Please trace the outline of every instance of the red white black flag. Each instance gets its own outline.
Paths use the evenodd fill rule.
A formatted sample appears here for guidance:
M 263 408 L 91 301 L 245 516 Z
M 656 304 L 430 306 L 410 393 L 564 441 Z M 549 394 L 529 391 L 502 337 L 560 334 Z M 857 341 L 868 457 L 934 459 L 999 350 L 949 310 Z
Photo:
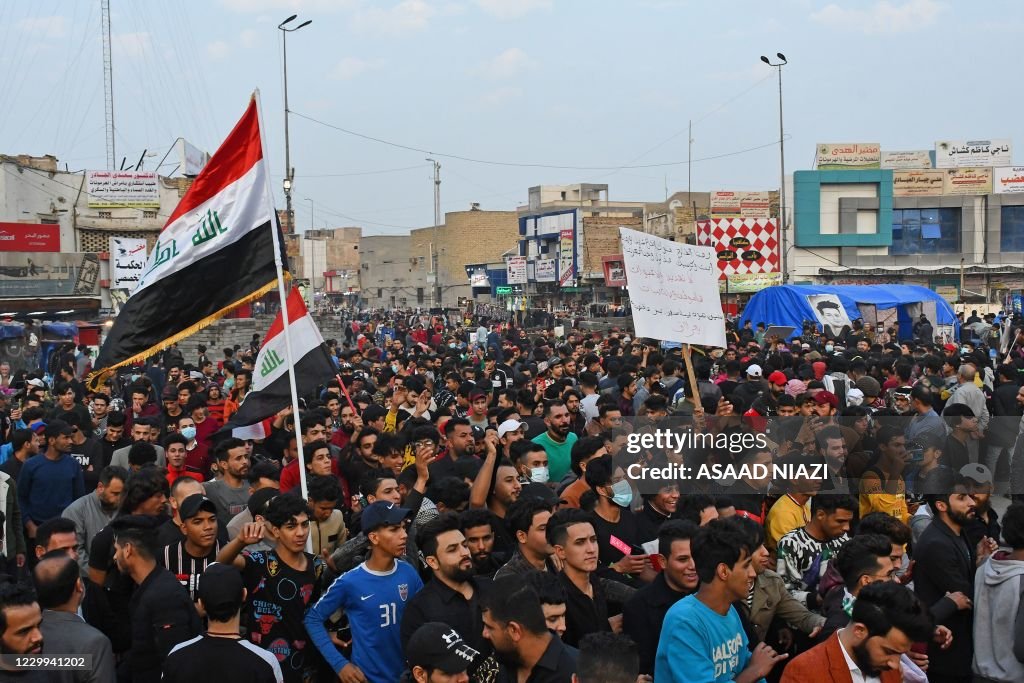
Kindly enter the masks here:
M 273 231 L 280 229 L 266 177 L 268 171 L 262 148 L 257 105 L 255 96 L 244 114 L 179 203 L 159 235 L 136 289 L 121 309 L 105 339 L 95 365 L 94 381 L 111 370 L 141 361 L 173 343 L 204 328 L 240 306 L 274 289 L 277 282 Z M 288 263 L 282 252 L 281 263 Z
M 286 344 L 283 319 L 280 311 L 269 330 L 256 359 L 253 372 L 253 385 L 236 412 L 230 419 L 230 426 L 241 426 L 253 424 L 272 416 L 281 410 L 291 405 L 289 370 L 294 371 L 298 396 L 306 396 L 314 392 L 319 384 L 325 383 L 334 376 L 336 372 L 321 334 L 297 289 L 292 288 L 288 298 L 289 331 L 293 363 L 290 369 L 287 363 Z

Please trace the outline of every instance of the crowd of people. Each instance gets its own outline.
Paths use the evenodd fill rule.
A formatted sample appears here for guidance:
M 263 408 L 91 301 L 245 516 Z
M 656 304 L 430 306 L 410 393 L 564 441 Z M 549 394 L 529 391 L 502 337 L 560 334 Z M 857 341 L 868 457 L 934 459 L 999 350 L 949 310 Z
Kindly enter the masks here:
M 56 672 L 0 665 L 0 678 L 24 681 L 255 681 L 604 683 L 757 681 L 1024 682 L 1024 501 L 997 512 L 997 497 L 1024 493 L 1024 397 L 1024 333 L 993 363 L 986 336 L 942 344 L 919 325 L 912 336 L 874 334 L 857 321 L 837 335 L 808 328 L 791 341 L 764 337 L 765 324 L 728 327 L 728 348 L 682 351 L 614 329 L 607 333 L 521 328 L 482 319 L 458 325 L 428 315 L 376 313 L 345 322 L 344 339 L 326 342 L 337 372 L 301 401 L 299 416 L 286 406 L 259 426 L 260 439 L 230 421 L 252 388 L 260 338 L 210 356 L 204 346 L 187 359 L 176 346 L 91 390 L 83 380 L 90 367 L 85 351 L 66 350 L 55 362 L 56 373 L 18 372 L 0 393 L 0 644 L 7 655 L 91 655 L 88 669 Z M 647 448 L 639 437 L 660 431 L 758 437 L 745 447 Z M 720 477 L 644 478 L 672 466 L 715 465 Z M 814 466 L 822 475 L 773 476 L 773 465 Z

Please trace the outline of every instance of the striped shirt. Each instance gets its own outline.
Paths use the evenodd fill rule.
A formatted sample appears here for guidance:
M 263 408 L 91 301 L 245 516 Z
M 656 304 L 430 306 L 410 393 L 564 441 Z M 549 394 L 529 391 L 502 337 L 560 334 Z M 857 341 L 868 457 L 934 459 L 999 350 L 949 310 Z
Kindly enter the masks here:
M 199 577 L 209 564 L 213 563 L 222 546 L 219 540 L 214 545 L 209 554 L 204 557 L 195 557 L 188 553 L 185 547 L 186 540 L 182 540 L 176 543 L 165 546 L 159 555 L 158 561 L 176 577 L 181 584 L 188 592 L 194 603 L 197 599 L 197 592 Z

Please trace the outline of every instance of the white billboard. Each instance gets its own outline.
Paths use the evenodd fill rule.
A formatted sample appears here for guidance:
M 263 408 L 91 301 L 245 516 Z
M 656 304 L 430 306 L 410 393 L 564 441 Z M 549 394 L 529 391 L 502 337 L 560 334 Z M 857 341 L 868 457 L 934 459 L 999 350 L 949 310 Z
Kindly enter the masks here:
M 128 238 L 110 237 L 110 259 L 111 289 L 127 290 L 130 294 L 135 289 L 148 260 L 146 240 L 142 238 Z
M 89 208 L 159 208 L 160 204 L 158 175 L 154 172 L 120 171 L 86 171 L 86 184 L 87 200 Z
M 556 266 L 556 259 L 537 259 L 535 267 L 535 278 L 537 282 L 553 282 L 557 281 Z
M 1010 139 L 992 139 L 990 140 L 956 140 L 936 141 L 935 146 L 935 156 L 936 168 L 989 167 L 1003 167 L 1012 165 L 1012 145 Z
M 507 259 L 507 284 L 511 285 L 518 284 L 527 284 L 528 280 L 527 275 L 527 257 L 523 256 L 514 256 Z
M 183 175 L 188 176 L 197 176 L 208 161 L 210 157 L 209 153 L 205 152 L 190 144 L 183 138 L 179 138 L 177 146 L 180 163 L 180 169 Z

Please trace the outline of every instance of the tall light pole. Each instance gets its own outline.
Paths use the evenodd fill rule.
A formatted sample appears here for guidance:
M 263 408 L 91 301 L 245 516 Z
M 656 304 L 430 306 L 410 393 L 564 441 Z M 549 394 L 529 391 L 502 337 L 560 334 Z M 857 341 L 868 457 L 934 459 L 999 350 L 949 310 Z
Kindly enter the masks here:
M 308 20 L 293 28 L 286 28 L 286 25 L 296 19 L 297 15 L 293 14 L 278 25 L 278 29 L 282 31 L 283 51 L 284 95 L 285 135 L 285 163 L 286 167 L 283 187 L 286 200 L 286 213 L 290 231 L 295 233 L 294 217 L 292 207 L 292 200 L 291 193 L 294 175 L 294 170 L 291 166 L 290 161 L 289 128 L 288 88 L 287 73 L 287 34 L 298 30 L 312 23 L 312 20 Z
M 314 220 L 314 214 L 315 204 L 313 198 L 306 198 L 310 203 L 311 218 L 310 227 L 311 231 L 315 229 Z
M 431 255 L 431 267 L 433 271 L 434 279 L 434 293 L 431 299 L 438 308 L 441 304 L 441 287 L 439 279 L 438 267 L 439 259 L 438 230 L 441 221 L 440 212 L 440 170 L 441 166 L 439 162 L 431 158 L 427 158 L 425 160 L 431 162 L 433 166 L 434 213 L 433 245 Z
M 781 61 L 774 63 L 766 56 L 760 56 L 761 61 L 770 66 L 777 68 L 778 76 L 779 108 L 779 132 L 780 154 L 780 216 L 779 220 L 780 238 L 780 261 L 783 285 L 788 281 L 787 262 L 787 232 L 785 202 L 785 171 L 784 148 L 783 106 L 782 83 L 782 67 L 789 63 L 783 53 L 777 53 L 776 57 Z

